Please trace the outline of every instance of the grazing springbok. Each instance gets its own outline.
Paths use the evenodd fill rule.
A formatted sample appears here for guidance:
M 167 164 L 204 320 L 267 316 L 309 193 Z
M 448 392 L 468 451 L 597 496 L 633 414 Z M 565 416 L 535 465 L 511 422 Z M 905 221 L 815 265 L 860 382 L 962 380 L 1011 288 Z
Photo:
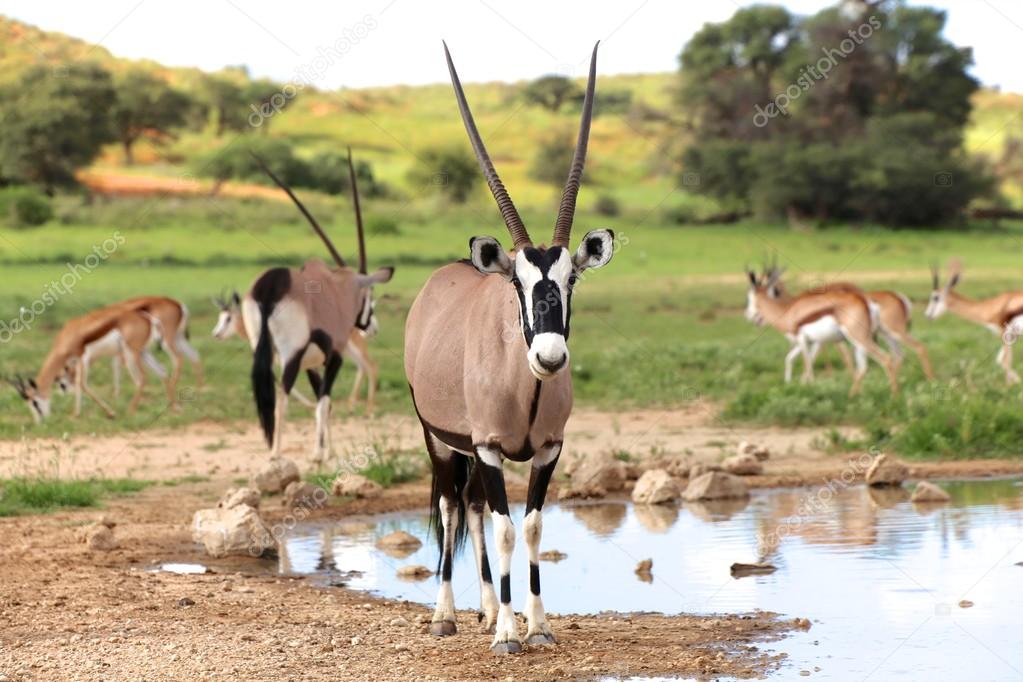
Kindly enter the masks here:
M 115 416 L 113 409 L 94 392 L 88 383 L 88 371 L 92 360 L 98 356 L 121 355 L 135 385 L 135 391 L 128 412 L 134 414 L 142 397 L 145 383 L 145 372 L 143 364 L 148 365 L 157 375 L 165 377 L 166 373 L 158 362 L 149 354 L 147 347 L 161 337 L 161 324 L 148 312 L 115 306 L 95 310 L 68 321 L 57 335 L 50 351 L 34 379 L 15 378 L 8 379 L 28 405 L 37 424 L 50 415 L 52 387 L 62 378 L 68 366 L 73 367 L 75 396 L 74 418 L 80 416 L 83 393 L 95 401 L 109 418 Z
M 892 355 L 896 373 L 904 358 L 903 345 L 909 346 L 917 355 L 927 380 L 934 380 L 933 369 L 925 346 L 909 333 L 912 305 L 908 297 L 899 292 L 888 290 L 876 290 L 864 291 L 854 284 L 847 282 L 835 282 L 813 289 L 813 291 L 829 291 L 848 290 L 862 293 L 867 299 L 871 309 L 872 317 L 876 319 L 877 332 L 885 341 Z M 840 341 L 837 345 L 841 353 L 845 365 L 851 372 L 855 371 L 852 359 L 845 344 Z M 804 372 L 812 380 L 812 364 L 820 349 L 820 343 L 810 346 L 810 365 Z M 780 300 L 787 300 L 788 294 L 781 288 Z
M 199 354 L 190 343 L 188 337 L 189 312 L 184 304 L 172 298 L 161 296 L 139 296 L 107 306 L 107 309 L 130 310 L 139 312 L 149 316 L 159 327 L 159 343 L 172 359 L 172 373 L 165 383 L 170 409 L 175 411 L 179 410 L 177 388 L 183 363 L 182 357 L 187 358 L 193 366 L 197 385 L 201 386 L 203 382 L 203 369 Z M 119 396 L 120 366 L 123 353 L 96 353 L 90 357 L 95 357 L 112 354 L 112 374 L 115 398 Z M 144 358 L 157 375 L 166 380 L 166 371 L 148 352 Z M 63 392 L 71 382 L 75 368 L 69 365 L 62 377 L 58 378 L 58 385 Z M 87 363 L 92 359 L 86 358 Z
M 342 355 L 362 312 L 366 309 L 372 285 L 389 281 L 393 275 L 394 267 L 381 268 L 372 274 L 358 272 L 347 265 L 319 224 L 286 184 L 280 179 L 257 157 L 264 171 L 287 194 L 323 241 L 338 267 L 332 269 L 319 259 L 308 260 L 300 269 L 279 267 L 263 272 L 240 303 L 245 334 L 255 352 L 251 375 L 255 402 L 261 426 L 274 457 L 281 453 L 282 430 L 288 400 L 300 370 L 305 369 L 316 396 L 314 460 L 323 462 L 330 450 L 329 420 L 331 388 L 342 364 Z M 281 392 L 278 400 L 274 384 L 273 359 L 275 351 L 281 366 Z
M 804 361 L 804 380 L 812 377 L 808 370 L 812 365 L 811 348 L 819 349 L 820 344 L 844 340 L 854 347 L 855 369 L 850 395 L 858 393 L 868 366 L 868 356 L 874 358 L 885 370 L 893 396 L 897 391 L 894 363 L 890 356 L 875 343 L 873 336 L 876 326 L 868 299 L 857 289 L 829 289 L 807 291 L 791 297 L 784 297 L 778 284 L 783 271 L 769 267 L 759 279 L 755 272 L 747 270 L 749 285 L 747 296 L 746 318 L 758 325 L 769 324 L 784 334 L 793 345 L 785 359 L 785 382 L 791 381 L 792 365 L 797 355 L 802 354 Z
M 525 609 L 528 645 L 555 642 L 541 602 L 538 558 L 541 535 L 541 512 L 551 477 L 562 449 L 564 428 L 573 406 L 568 344 L 572 289 L 585 269 L 603 267 L 613 255 L 613 232 L 603 229 L 588 232 L 574 253 L 569 250 L 571 228 L 584 165 L 594 99 L 597 47 L 593 50 L 576 149 L 562 197 L 551 246 L 534 245 L 489 156 L 475 124 L 446 44 L 445 54 L 457 104 L 476 157 L 513 240 L 513 249 L 506 252 L 494 237 L 474 237 L 469 241 L 470 259 L 442 267 L 431 275 L 410 308 L 405 329 L 405 370 L 433 468 L 432 506 L 441 554 L 441 582 L 430 632 L 439 637 L 457 632 L 451 579 L 453 554 L 467 530 L 473 541 L 481 589 L 481 611 L 487 627 L 496 626 L 491 648 L 496 654 L 522 651 L 511 599 L 510 565 L 515 539 L 503 477 L 504 460 L 532 461 L 524 524 L 529 564 L 529 589 Z M 484 503 L 491 509 L 500 570 L 500 604 L 495 595 L 484 540 L 483 515 Z
M 950 277 L 944 286 L 940 286 L 940 276 L 937 268 L 932 266 L 932 291 L 925 314 L 931 320 L 939 318 L 947 311 L 985 327 L 1001 337 L 1002 345 L 996 357 L 996 363 L 1004 370 L 1007 383 L 1014 384 L 1020 382 L 1020 376 L 1012 367 L 1012 347 L 1023 331 L 1023 291 L 1008 291 L 986 299 L 970 299 L 958 293 L 955 289 L 961 278 L 961 267 L 957 260 L 950 263 Z

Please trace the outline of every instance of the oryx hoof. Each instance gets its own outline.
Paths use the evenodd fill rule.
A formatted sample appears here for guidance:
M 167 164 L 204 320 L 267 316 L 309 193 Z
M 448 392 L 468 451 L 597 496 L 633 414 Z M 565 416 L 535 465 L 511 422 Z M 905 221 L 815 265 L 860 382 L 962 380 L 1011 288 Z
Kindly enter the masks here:
M 455 622 L 446 620 L 432 622 L 430 626 L 430 634 L 437 637 L 443 637 L 455 635 L 457 632 L 457 628 Z
M 491 645 L 491 650 L 495 655 L 516 654 L 522 652 L 522 646 L 520 642 L 516 640 L 508 640 L 510 641 L 496 642 Z
M 528 635 L 527 634 L 526 644 L 533 645 L 543 645 L 556 644 L 557 642 L 555 636 L 551 633 L 538 632 Z

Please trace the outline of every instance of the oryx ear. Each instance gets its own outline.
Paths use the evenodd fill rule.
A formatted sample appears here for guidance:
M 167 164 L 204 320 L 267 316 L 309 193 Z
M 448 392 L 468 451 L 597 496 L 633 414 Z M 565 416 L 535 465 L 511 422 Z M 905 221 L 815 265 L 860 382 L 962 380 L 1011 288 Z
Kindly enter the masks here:
M 470 239 L 470 259 L 473 266 L 483 274 L 499 274 L 511 280 L 514 273 L 513 263 L 501 245 L 495 238 L 487 236 L 478 236 Z
M 380 268 L 371 274 L 357 274 L 357 280 L 358 286 L 367 287 L 376 284 L 382 284 L 388 282 L 392 279 L 394 271 L 394 267 L 389 266 Z
M 591 268 L 600 268 L 607 264 L 613 255 L 614 249 L 614 232 L 609 229 L 590 230 L 584 237 L 573 256 L 573 264 L 577 271 L 581 271 Z

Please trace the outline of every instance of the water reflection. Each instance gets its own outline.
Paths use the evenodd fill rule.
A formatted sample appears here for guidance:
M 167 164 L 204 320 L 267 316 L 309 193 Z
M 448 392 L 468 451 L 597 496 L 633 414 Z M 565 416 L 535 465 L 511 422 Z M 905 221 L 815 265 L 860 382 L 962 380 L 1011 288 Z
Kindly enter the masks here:
M 873 679 L 1007 679 L 1023 668 L 1019 615 L 1023 610 L 1023 568 L 1013 565 L 1023 559 L 1023 486 L 1016 480 L 941 482 L 952 498 L 949 504 L 925 507 L 908 502 L 908 492 L 860 487 L 757 491 L 750 499 L 637 508 L 623 502 L 552 505 L 545 509 L 543 548 L 569 554 L 563 562 L 542 564 L 545 605 L 551 613 L 591 613 L 600 611 L 733 612 L 763 609 L 815 621 L 810 634 L 797 634 L 776 645 L 798 663 L 821 667 L 814 679 L 860 679 L 873 673 Z M 387 596 L 433 603 L 435 582 L 409 583 L 397 579 L 398 568 L 414 564 L 434 567 L 437 549 L 428 534 L 425 513 L 386 515 L 367 526 L 330 530 L 320 527 L 297 528 L 288 541 L 287 570 L 303 573 L 342 572 L 351 587 L 375 590 Z M 458 607 L 475 608 L 478 597 L 472 552 L 464 552 L 453 567 Z M 388 556 L 374 547 L 376 539 L 395 530 L 404 530 L 422 539 L 425 545 L 403 557 Z M 526 556 L 520 542 L 512 562 L 513 597 L 518 607 L 524 597 Z M 732 579 L 730 564 L 768 561 L 779 569 L 772 574 Z M 653 581 L 641 582 L 634 572 L 638 560 L 653 559 Z M 964 598 L 976 603 L 970 610 L 957 606 Z M 521 507 L 512 512 L 518 523 Z

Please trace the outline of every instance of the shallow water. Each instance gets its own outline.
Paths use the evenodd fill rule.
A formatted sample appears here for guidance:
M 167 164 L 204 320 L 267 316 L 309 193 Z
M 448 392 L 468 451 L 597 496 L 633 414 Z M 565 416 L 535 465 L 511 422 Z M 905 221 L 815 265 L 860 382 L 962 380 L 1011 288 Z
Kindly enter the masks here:
M 1023 480 L 940 482 L 954 497 L 950 505 L 923 507 L 908 503 L 908 491 L 878 491 L 861 487 L 762 491 L 745 501 L 646 508 L 624 503 L 549 505 L 545 510 L 542 549 L 556 549 L 568 555 L 559 563 L 541 562 L 544 605 L 550 613 L 595 613 L 607 610 L 705 613 L 767 610 L 812 620 L 813 627 L 769 646 L 791 657 L 779 676 L 787 679 L 806 669 L 812 678 L 829 680 L 1014 679 L 1023 677 L 1023 571 Z M 438 550 L 428 534 L 426 513 L 400 513 L 333 525 L 300 526 L 290 533 L 281 561 L 283 571 L 324 574 L 353 588 L 371 590 L 383 596 L 433 604 L 436 579 L 408 583 L 395 576 L 398 568 L 419 563 L 434 569 Z M 456 603 L 461 608 L 478 608 L 478 585 L 471 551 L 465 551 L 453 566 Z M 400 528 L 420 538 L 425 545 L 407 556 L 387 555 L 373 546 L 376 538 Z M 527 585 L 525 550 L 520 536 L 512 566 L 513 604 L 521 609 Z M 778 567 L 774 574 L 732 578 L 731 563 L 765 561 Z M 633 572 L 637 561 L 653 559 L 652 582 L 644 582 Z M 971 608 L 960 607 L 961 599 L 975 602 Z M 521 506 L 512 515 L 520 526 Z

